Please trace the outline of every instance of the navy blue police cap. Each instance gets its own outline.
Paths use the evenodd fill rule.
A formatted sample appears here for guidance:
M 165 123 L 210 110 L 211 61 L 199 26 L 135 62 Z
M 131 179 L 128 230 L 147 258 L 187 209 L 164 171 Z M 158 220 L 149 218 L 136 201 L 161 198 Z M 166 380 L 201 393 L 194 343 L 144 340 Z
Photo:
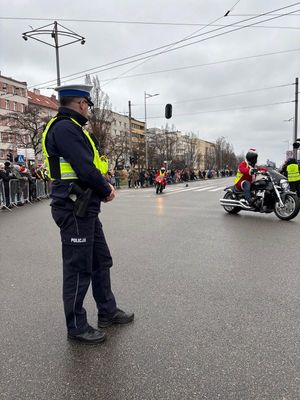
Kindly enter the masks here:
M 90 91 L 91 91 L 93 87 L 92 85 L 82 84 L 72 84 L 68 85 L 62 85 L 55 88 L 59 95 L 59 98 L 68 97 L 81 97 L 85 98 L 88 102 L 89 106 L 93 106 L 94 104 L 90 96 Z

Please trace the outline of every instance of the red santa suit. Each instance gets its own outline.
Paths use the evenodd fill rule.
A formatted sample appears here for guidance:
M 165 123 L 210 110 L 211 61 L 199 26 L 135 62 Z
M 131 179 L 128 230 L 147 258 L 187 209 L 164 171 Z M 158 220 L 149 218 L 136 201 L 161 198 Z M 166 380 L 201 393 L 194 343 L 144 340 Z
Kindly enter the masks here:
M 248 181 L 251 184 L 253 180 L 253 175 L 250 174 L 250 172 L 252 168 L 245 159 L 244 161 L 240 163 L 238 169 L 234 182 L 235 186 L 239 189 L 242 190 L 242 184 L 244 181 Z

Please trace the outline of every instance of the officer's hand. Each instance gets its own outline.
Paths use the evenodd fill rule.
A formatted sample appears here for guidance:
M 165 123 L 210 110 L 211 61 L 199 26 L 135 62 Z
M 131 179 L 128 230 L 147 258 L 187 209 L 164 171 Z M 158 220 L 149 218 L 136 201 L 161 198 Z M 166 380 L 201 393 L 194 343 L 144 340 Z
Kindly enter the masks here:
M 116 192 L 115 188 L 109 183 L 107 184 L 110 186 L 111 190 L 110 194 L 108 194 L 110 195 L 106 197 L 105 202 L 109 202 L 113 200 L 115 198 Z

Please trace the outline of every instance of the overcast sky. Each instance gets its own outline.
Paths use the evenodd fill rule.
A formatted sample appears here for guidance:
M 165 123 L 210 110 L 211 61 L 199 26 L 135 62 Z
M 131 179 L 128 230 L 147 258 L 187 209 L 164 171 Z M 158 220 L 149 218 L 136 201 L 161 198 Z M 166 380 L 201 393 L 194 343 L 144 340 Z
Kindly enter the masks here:
M 56 81 L 55 49 L 31 39 L 27 41 L 22 40 L 22 33 L 49 24 L 56 20 L 64 26 L 85 37 L 86 44 L 77 43 L 60 48 L 60 58 L 62 83 L 84 83 L 84 72 L 66 80 L 65 76 L 93 68 L 110 98 L 113 110 L 121 113 L 128 112 L 128 99 L 132 102 L 132 116 L 144 120 L 144 92 L 160 95 L 147 100 L 147 127 L 160 127 L 167 122 L 164 117 L 164 104 L 173 103 L 173 117 L 168 122 L 183 132 L 194 132 L 198 137 L 212 142 L 222 136 L 232 144 L 237 155 L 253 147 L 257 148 L 260 164 L 269 159 L 281 164 L 293 138 L 293 121 L 287 122 L 294 116 L 295 78 L 300 75 L 300 4 L 258 18 L 246 19 L 296 3 L 288 0 L 184 0 L 180 2 L 165 0 L 113 0 L 109 1 L 93 0 L 86 1 L 48 0 L 0 0 L 0 69 L 2 74 L 27 83 L 29 88 L 42 87 L 55 88 Z M 184 39 L 193 34 L 201 36 L 180 43 L 179 45 L 200 41 L 192 45 L 152 57 L 146 61 L 141 61 L 105 71 L 97 72 L 102 65 Z M 63 19 L 109 21 L 152 22 L 157 24 L 118 23 L 77 21 L 67 21 Z M 256 25 L 225 34 L 230 30 L 261 21 Z M 38 37 L 53 44 L 51 37 L 43 35 Z M 240 21 L 240 24 L 207 33 L 214 30 Z M 296 15 L 278 16 L 295 10 Z M 289 103 L 255 107 L 257 106 L 283 102 Z M 43 94 L 51 94 L 52 90 L 45 90 Z M 228 10 L 232 10 L 227 17 L 223 17 Z M 279 53 L 261 57 L 265 53 Z M 261 22 L 275 17 L 272 21 Z

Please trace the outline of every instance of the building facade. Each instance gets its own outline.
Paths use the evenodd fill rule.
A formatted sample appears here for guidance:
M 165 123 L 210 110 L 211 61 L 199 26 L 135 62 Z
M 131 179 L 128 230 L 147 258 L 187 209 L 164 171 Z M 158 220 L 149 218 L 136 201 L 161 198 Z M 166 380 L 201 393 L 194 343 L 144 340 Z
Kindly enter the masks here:
M 27 83 L 25 82 L 18 81 L 12 78 L 3 76 L 0 72 L 0 145 L 0 161 L 6 161 L 10 156 L 13 160 L 17 153 L 17 148 L 18 144 L 16 140 L 16 135 L 11 134 L 11 132 L 8 128 L 8 121 L 3 117 L 7 114 L 16 112 L 23 113 L 28 105 L 27 88 Z

